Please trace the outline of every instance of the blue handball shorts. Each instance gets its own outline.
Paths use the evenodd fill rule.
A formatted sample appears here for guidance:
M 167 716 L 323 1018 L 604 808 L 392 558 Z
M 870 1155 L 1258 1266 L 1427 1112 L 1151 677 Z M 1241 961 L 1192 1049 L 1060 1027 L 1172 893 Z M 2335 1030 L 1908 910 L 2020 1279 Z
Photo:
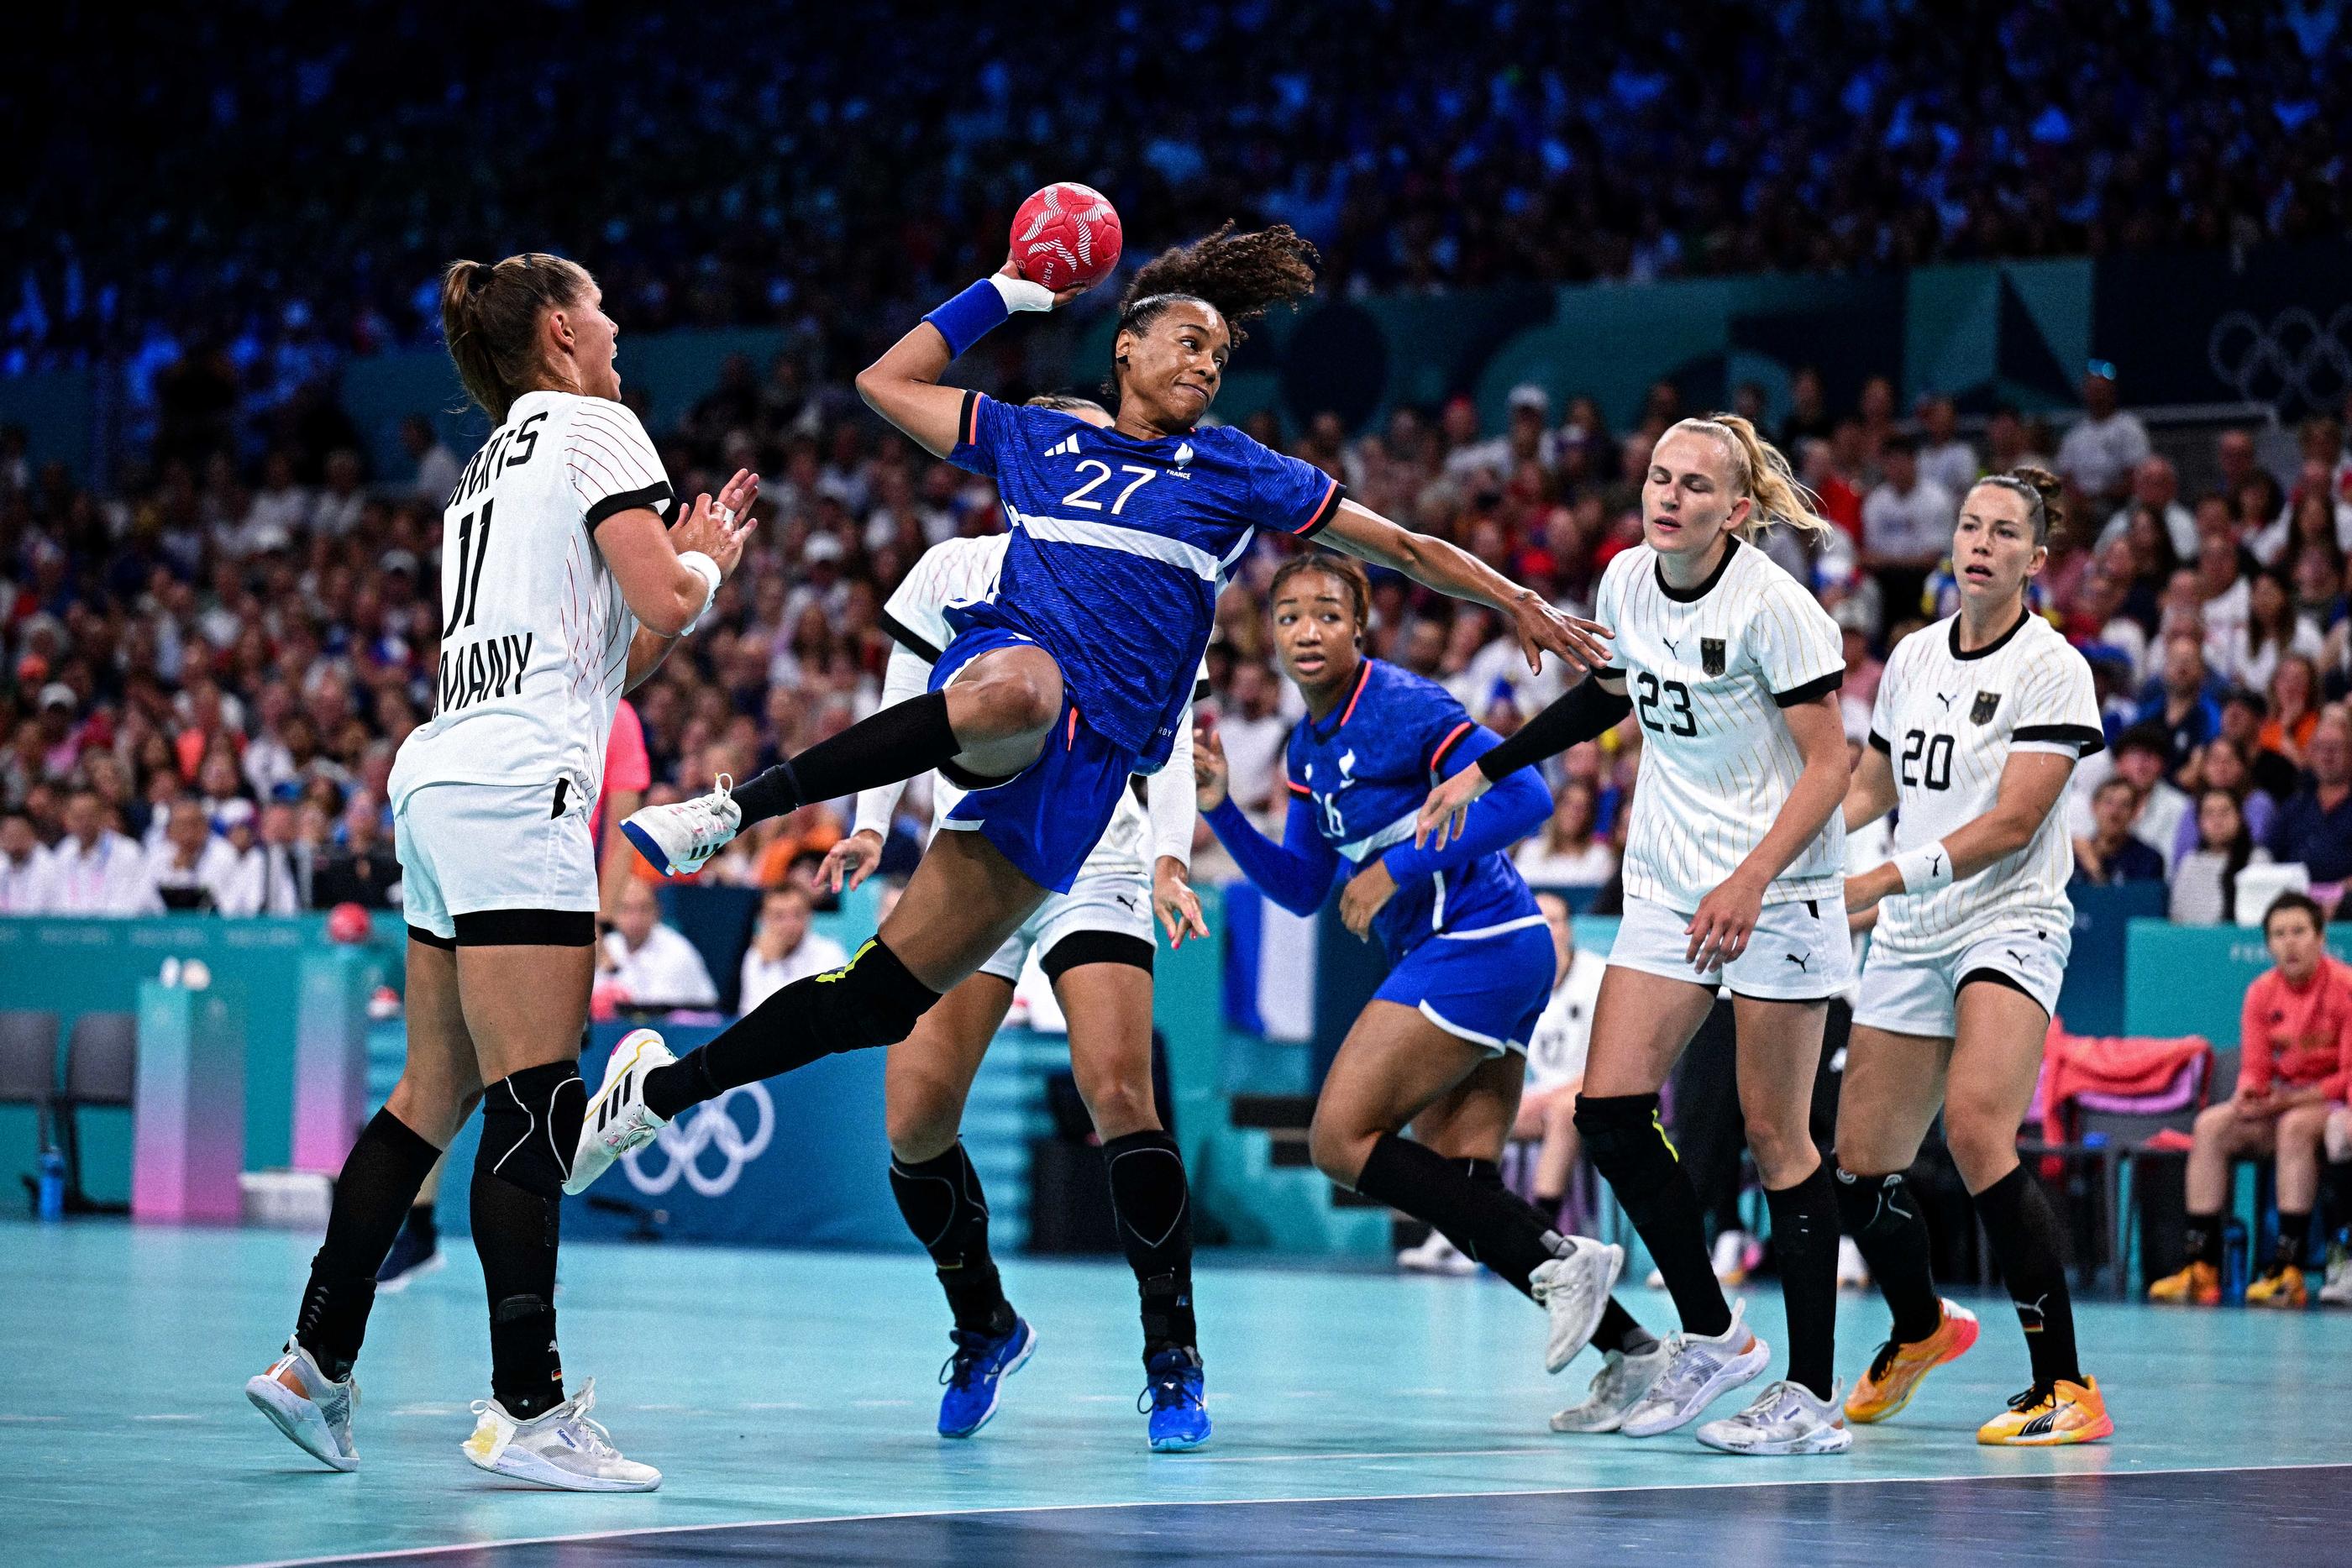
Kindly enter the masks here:
M 1378 999 L 1414 1008 L 1441 1030 L 1496 1054 L 1513 1051 L 1522 1055 L 1549 999 L 1556 961 L 1550 935 L 1541 915 L 1532 915 L 1528 925 L 1468 938 L 1439 934 L 1424 941 L 1396 965 L 1375 994 Z
M 946 828 L 978 831 L 1024 874 L 1053 893 L 1068 893 L 1082 865 L 1107 831 L 1139 760 L 1137 754 L 1100 736 L 1087 725 L 1066 694 L 1062 712 L 1041 756 L 1024 770 L 1003 782 L 969 792 L 947 813 Z M 928 689 L 941 691 L 971 659 L 1000 647 L 1035 644 L 1033 639 L 1001 627 L 975 626 L 959 632 L 933 665 Z

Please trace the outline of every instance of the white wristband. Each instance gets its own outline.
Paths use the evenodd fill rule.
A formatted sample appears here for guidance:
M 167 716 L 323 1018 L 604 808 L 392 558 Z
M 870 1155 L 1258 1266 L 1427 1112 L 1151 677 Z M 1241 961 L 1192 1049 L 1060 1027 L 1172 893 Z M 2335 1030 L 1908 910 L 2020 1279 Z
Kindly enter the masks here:
M 1031 280 L 997 273 L 989 275 L 987 280 L 1000 295 L 1008 312 L 1034 311 L 1050 311 L 1054 305 L 1054 292 L 1044 286 Z
M 714 600 L 723 579 L 723 574 L 715 560 L 705 553 L 698 550 L 688 550 L 680 553 L 677 558 L 680 564 L 688 568 L 707 583 L 707 591 L 704 605 L 679 635 L 691 633 Z
M 1896 855 L 1893 861 L 1906 894 L 1915 894 L 1929 893 L 1949 885 L 1953 879 L 1950 856 L 1940 840 Z

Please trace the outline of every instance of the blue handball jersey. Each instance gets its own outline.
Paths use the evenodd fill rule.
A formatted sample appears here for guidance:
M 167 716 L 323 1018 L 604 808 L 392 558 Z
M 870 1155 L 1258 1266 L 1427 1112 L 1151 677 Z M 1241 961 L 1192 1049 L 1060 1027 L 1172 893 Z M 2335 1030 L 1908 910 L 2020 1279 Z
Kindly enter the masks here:
M 1061 413 L 966 393 L 951 462 L 995 480 L 1012 536 L 992 598 L 958 611 L 965 624 L 998 624 L 1032 638 L 1055 658 L 1069 698 L 1088 727 L 1138 756 L 1137 772 L 1155 772 L 1166 760 L 1213 627 L 1216 594 L 1258 527 L 1307 538 L 1328 524 L 1340 502 L 1340 486 L 1313 465 L 1270 450 L 1237 428 L 1215 425 L 1145 442 Z
M 1366 658 L 1349 697 L 1324 722 L 1304 719 L 1292 731 L 1286 755 L 1286 785 L 1293 796 L 1311 802 L 1321 836 L 1355 866 L 1398 843 L 1412 843 L 1417 812 L 1433 787 L 1496 743 L 1443 686 L 1383 662 Z M 1374 921 L 1374 932 L 1393 961 L 1434 936 L 1475 938 L 1542 915 L 1528 888 L 1507 854 L 1488 852 L 1465 868 L 1405 878 Z

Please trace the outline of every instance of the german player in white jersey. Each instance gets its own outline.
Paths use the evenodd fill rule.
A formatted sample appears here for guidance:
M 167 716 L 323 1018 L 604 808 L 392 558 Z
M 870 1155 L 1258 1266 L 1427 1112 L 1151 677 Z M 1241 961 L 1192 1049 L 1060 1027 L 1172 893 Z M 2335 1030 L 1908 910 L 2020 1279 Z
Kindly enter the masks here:
M 1978 1433 L 1983 1444 L 2041 1446 L 2092 1441 L 2113 1431 L 2096 1385 L 2079 1368 L 2059 1225 L 2046 1197 L 2018 1159 L 2015 1133 L 2032 1098 L 2070 946 L 2073 913 L 2065 890 L 2074 860 L 2059 804 L 2078 759 L 2102 747 L 2101 717 L 2087 662 L 2024 602 L 2026 585 L 2044 566 L 2051 532 L 2061 524 L 2059 482 L 2037 468 L 1982 479 L 1963 500 L 1951 553 L 1961 601 L 1956 615 L 1909 636 L 1891 652 L 1875 699 L 1869 747 L 1855 771 L 1843 812 L 1849 830 L 1896 811 L 1893 859 L 1848 881 L 1848 908 L 1878 912 L 1847 1055 L 1835 1136 L 1844 1218 L 1894 1314 L 1893 1329 L 1846 1403 L 1850 1418 L 1874 1423 L 1899 1413 L 1930 1368 L 1962 1354 L 1978 1337 L 1975 1317 L 1936 1295 L 1922 1212 L 1904 1177 L 1939 1108 L 1949 1149 L 1979 1213 L 2023 1327 L 2033 1367 L 2031 1385 Z
M 614 327 L 588 273 L 562 257 L 530 253 L 491 266 L 461 260 L 447 269 L 443 294 L 444 335 L 461 380 L 496 427 L 463 473 L 444 516 L 436 712 L 402 745 L 389 785 L 405 894 L 407 1056 L 401 1080 L 345 1161 L 292 1337 L 278 1363 L 247 1384 L 247 1396 L 287 1437 L 336 1471 L 358 1468 L 351 1427 L 359 1393 L 352 1374 L 381 1267 L 422 1184 L 475 1103 L 485 1108 L 471 1195 L 472 1234 L 488 1290 L 492 1390 L 462 1451 L 474 1465 L 519 1481 L 571 1490 L 652 1490 L 660 1472 L 622 1457 L 593 1417 L 593 1381 L 566 1398 L 553 1312 L 560 1200 L 586 1097 L 576 1068 L 591 990 L 598 877 L 589 827 L 616 706 L 700 616 L 740 555 L 758 479 L 743 472 L 670 528 L 675 499 L 657 455 L 619 395 Z
M 1615 658 L 1510 738 L 1433 790 L 1421 815 L 1421 831 L 1441 834 L 1489 781 L 1636 716 L 1643 742 L 1624 862 L 1625 911 L 1601 989 L 1575 1124 L 1663 1274 L 1683 1323 L 1666 1368 L 1619 1425 L 1630 1437 L 1655 1436 L 1690 1424 L 1720 1395 L 1757 1377 L 1770 1354 L 1725 1296 L 1711 1269 L 1696 1195 L 1658 1120 L 1658 1091 L 1724 988 L 1730 990 L 1737 1020 L 1738 1087 L 1747 1132 L 1770 1207 L 1790 1338 L 1790 1372 L 1738 1415 L 1699 1427 L 1701 1442 L 1736 1454 L 1817 1454 L 1850 1447 L 1832 1376 L 1838 1210 L 1833 1185 L 1807 1124 L 1830 999 L 1851 983 L 1853 957 L 1842 904 L 1843 831 L 1837 816 L 1850 771 L 1836 694 L 1843 677 L 1839 632 L 1821 605 L 1752 542 L 1769 526 L 1827 529 L 1781 455 L 1736 415 L 1682 421 L 1658 441 L 1643 494 L 1644 543 L 1618 554 L 1602 575 L 1594 614 L 1616 633 Z
M 1015 935 L 888 1049 L 885 1081 L 891 1187 L 909 1228 L 931 1256 L 955 1320 L 937 1428 L 942 1437 L 971 1437 L 995 1412 L 1001 1382 L 1030 1359 L 1038 1336 L 1009 1302 L 988 1244 L 986 1196 L 958 1134 L 967 1095 L 1034 951 L 1068 1019 L 1072 1072 L 1100 1138 L 1118 1231 L 1139 1287 L 1146 1362 L 1172 1349 L 1199 1363 L 1192 1301 L 1189 1192 L 1180 1152 L 1158 1116 L 1151 1073 L 1155 911 L 1173 946 L 1207 931 L 1189 883 L 1194 782 L 1188 707 L 1168 764 L 1143 787 L 1149 810 L 1130 787 L 1066 893 L 1051 894 Z M 948 539 L 923 554 L 887 601 L 881 621 L 894 642 L 881 701 L 887 706 L 922 695 L 940 653 L 953 638 L 947 607 L 986 598 L 995 588 L 1010 535 Z M 860 793 L 854 831 L 829 852 L 820 874 L 835 887 L 858 885 L 877 865 L 904 782 Z M 1198 1448 L 1210 1434 L 1206 1409 L 1183 1408 L 1155 1418 L 1150 1446 L 1163 1452 Z M 933 831 L 951 831 L 960 789 L 935 774 Z M 1110 416 L 1089 400 L 1055 396 L 1030 401 L 1102 426 Z

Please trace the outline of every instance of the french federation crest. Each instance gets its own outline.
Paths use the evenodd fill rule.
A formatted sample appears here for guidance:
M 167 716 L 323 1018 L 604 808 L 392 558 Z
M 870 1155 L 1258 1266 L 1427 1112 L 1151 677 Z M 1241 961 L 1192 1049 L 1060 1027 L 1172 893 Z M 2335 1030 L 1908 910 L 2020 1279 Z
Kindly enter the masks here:
M 2000 694 L 1993 692 L 1979 691 L 1975 695 L 1974 702 L 1969 716 L 1973 723 L 1982 727 L 1993 718 L 2000 703 Z
M 1724 639 L 1702 638 L 1701 643 L 1701 663 L 1705 674 L 1710 676 L 1720 676 L 1726 672 L 1726 644 Z

